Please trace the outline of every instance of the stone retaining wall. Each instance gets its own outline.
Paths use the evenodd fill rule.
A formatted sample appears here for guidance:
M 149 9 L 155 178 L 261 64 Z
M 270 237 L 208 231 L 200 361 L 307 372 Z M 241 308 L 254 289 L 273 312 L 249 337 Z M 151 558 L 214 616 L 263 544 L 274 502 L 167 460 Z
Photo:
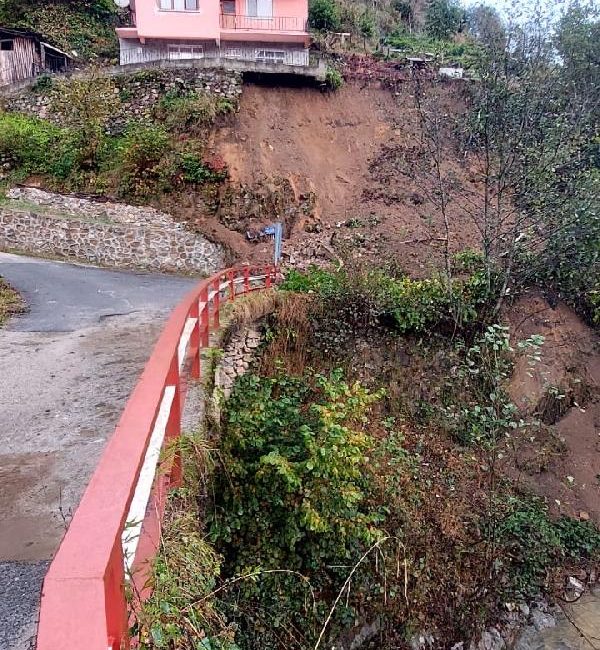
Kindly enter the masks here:
M 9 197 L 27 202 L 20 205 L 15 199 L 0 207 L 0 249 L 12 249 L 36 255 L 56 256 L 95 264 L 158 271 L 210 274 L 223 267 L 224 261 L 221 248 L 200 235 L 192 232 L 166 214 L 153 209 L 110 203 L 98 203 L 89 200 L 62 196 L 26 188 L 22 190 L 10 190 Z M 48 214 L 46 210 L 59 210 L 60 214 Z
M 215 388 L 220 389 L 225 400 L 229 397 L 236 379 L 247 372 L 255 358 L 257 350 L 263 341 L 263 332 L 259 323 L 254 323 L 233 335 L 223 350 L 223 356 L 216 370 L 215 377 Z
M 236 108 L 242 89 L 241 73 L 214 69 L 182 68 L 151 68 L 124 74 L 123 68 L 120 75 L 104 75 L 113 78 L 114 109 L 107 122 L 108 131 L 121 131 L 129 120 L 136 120 L 146 122 L 153 120 L 155 105 L 167 94 L 209 93 L 231 102 Z M 64 121 L 61 115 L 53 111 L 54 94 L 60 91 L 60 84 L 69 82 L 70 76 L 43 77 L 49 81 L 47 87 L 41 84 L 15 91 L 5 102 L 8 109 L 50 120 L 62 125 Z M 71 77 L 77 79 L 86 77 L 76 74 Z

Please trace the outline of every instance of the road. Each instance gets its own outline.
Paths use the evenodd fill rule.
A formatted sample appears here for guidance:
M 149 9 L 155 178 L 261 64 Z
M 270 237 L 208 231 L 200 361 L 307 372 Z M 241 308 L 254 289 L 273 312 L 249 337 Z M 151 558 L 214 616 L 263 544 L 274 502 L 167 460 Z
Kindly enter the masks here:
M 24 296 L 29 311 L 11 320 L 0 334 L 0 650 L 26 650 L 34 636 L 40 588 L 46 570 L 101 453 L 171 308 L 195 284 L 192 278 L 111 271 L 85 266 L 39 260 L 0 253 L 0 274 Z

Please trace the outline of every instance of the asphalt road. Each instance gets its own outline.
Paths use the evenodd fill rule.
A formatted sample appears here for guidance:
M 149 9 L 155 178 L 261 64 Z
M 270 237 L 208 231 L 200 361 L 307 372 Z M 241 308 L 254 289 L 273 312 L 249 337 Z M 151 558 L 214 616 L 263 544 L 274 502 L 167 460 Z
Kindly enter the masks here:
M 0 650 L 27 650 L 35 635 L 40 588 L 46 570 L 85 487 L 170 310 L 195 283 L 194 279 L 163 275 L 120 272 L 0 253 L 0 274 L 24 296 L 29 311 L 10 320 L 0 332 Z
M 0 275 L 21 292 L 28 305 L 28 311 L 10 323 L 7 329 L 36 332 L 68 332 L 101 322 L 104 318 L 151 310 L 155 311 L 171 308 L 196 281 L 187 278 L 165 275 L 116 271 L 81 265 L 76 265 L 18 256 L 0 252 Z

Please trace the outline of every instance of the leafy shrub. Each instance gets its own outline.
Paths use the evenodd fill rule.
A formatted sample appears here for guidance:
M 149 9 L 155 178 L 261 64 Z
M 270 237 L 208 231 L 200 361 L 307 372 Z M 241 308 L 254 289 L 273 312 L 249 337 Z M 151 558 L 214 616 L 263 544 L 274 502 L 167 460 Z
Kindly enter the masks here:
M 190 93 L 182 95 L 175 91 L 168 93 L 161 98 L 156 111 L 156 116 L 161 119 L 169 130 L 185 133 L 196 130 L 212 123 L 218 115 L 233 111 L 233 104 L 228 100 L 216 97 L 208 93 Z
M 247 575 L 258 567 L 268 573 L 260 582 L 245 582 L 229 601 L 229 616 L 242 621 L 244 647 L 253 648 L 291 647 L 282 642 L 292 624 L 299 634 L 310 635 L 310 627 L 316 613 L 307 599 L 307 579 L 320 590 L 335 589 L 336 572 L 330 565 L 353 564 L 366 547 L 382 535 L 377 527 L 383 517 L 367 506 L 368 474 L 368 453 L 374 443 L 364 429 L 371 406 L 382 395 L 367 390 L 357 383 L 348 385 L 339 370 L 328 376 L 289 376 L 281 373 L 272 378 L 248 374 L 238 379 L 226 408 L 226 423 L 221 440 L 221 455 L 224 470 L 215 477 L 215 510 L 210 516 L 210 534 L 225 558 L 224 569 L 228 575 Z M 263 612 L 268 612 L 269 622 L 265 629 Z M 269 570 L 285 574 L 268 575 Z
M 376 270 L 351 274 L 346 271 L 326 271 L 313 268 L 304 274 L 292 271 L 280 286 L 281 290 L 311 291 L 319 295 L 327 305 L 326 311 L 339 323 L 335 327 L 340 333 L 346 325 L 352 332 L 377 325 L 388 326 L 403 334 L 420 334 L 433 328 L 454 325 L 461 327 L 477 321 L 484 307 L 490 299 L 484 277 L 478 271 L 465 279 L 454 280 L 451 286 L 439 278 L 414 280 L 406 276 L 398 278 L 390 276 L 384 271 Z
M 600 550 L 600 532 L 592 522 L 577 520 L 564 516 L 554 520 L 550 517 L 547 506 L 540 499 L 534 498 L 525 499 L 513 497 L 504 504 L 505 512 L 498 526 L 498 537 L 509 551 L 510 565 L 513 587 L 520 596 L 527 597 L 536 595 L 546 582 L 548 571 L 554 567 L 564 564 L 565 560 L 579 560 L 594 557 Z
M 148 194 L 160 189 L 165 189 L 170 177 L 175 171 L 175 162 L 164 159 L 171 149 L 168 133 L 162 126 L 133 123 L 128 126 L 124 136 L 119 143 L 121 174 L 121 185 L 122 191 L 140 195 Z
M 51 174 L 60 178 L 67 178 L 77 165 L 78 155 L 78 142 L 76 134 L 67 129 L 63 129 L 44 120 L 19 114 L 0 113 L 0 155 L 12 161 L 14 165 L 27 174 Z
M 221 171 L 215 170 L 205 162 L 201 158 L 197 153 L 185 152 L 180 155 L 180 163 L 183 175 L 183 181 L 196 184 L 208 182 L 222 182 L 227 176 L 227 171 Z
M 309 4 L 309 24 L 313 29 L 327 31 L 339 31 L 341 23 L 340 10 L 335 0 L 312 0 Z
M 335 91 L 342 87 L 344 82 L 343 78 L 341 74 L 337 69 L 328 66 L 326 73 L 325 81 L 328 88 Z

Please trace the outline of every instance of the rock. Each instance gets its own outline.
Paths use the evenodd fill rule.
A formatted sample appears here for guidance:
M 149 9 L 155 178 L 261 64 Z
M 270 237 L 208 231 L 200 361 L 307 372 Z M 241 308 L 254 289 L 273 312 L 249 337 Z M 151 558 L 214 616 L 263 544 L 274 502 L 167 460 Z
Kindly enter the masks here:
M 556 626 L 556 619 L 549 613 L 542 611 L 542 609 L 535 607 L 531 612 L 531 617 L 533 625 L 537 631 L 540 631 L 547 628 L 551 628 Z
M 488 630 L 484 631 L 480 639 L 476 644 L 472 642 L 469 647 L 469 650 L 503 650 L 506 646 L 506 645 L 499 631 L 495 628 L 491 628 Z
M 590 516 L 588 512 L 584 511 L 580 511 L 579 514 L 579 519 L 582 521 L 588 521 L 590 518 Z

